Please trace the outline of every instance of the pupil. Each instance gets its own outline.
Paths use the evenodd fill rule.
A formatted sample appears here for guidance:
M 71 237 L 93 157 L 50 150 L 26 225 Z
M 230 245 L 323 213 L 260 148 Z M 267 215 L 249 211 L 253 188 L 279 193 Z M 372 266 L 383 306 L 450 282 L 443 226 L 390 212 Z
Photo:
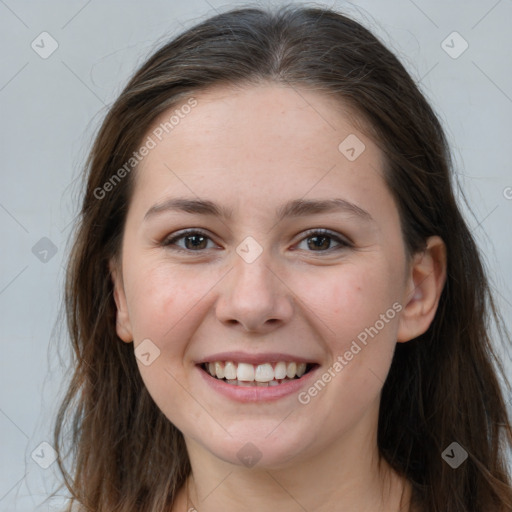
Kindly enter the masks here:
M 314 243 L 314 245 L 310 244 L 310 248 L 323 248 L 328 249 L 330 244 L 329 243 L 329 237 L 321 236 L 316 236 L 314 237 L 310 237 L 310 240 L 317 240 L 315 241 L 322 240 L 323 242 L 327 242 L 327 245 Z
M 207 238 L 199 235 L 188 235 L 190 236 L 186 237 L 186 240 L 189 241 L 192 239 L 200 239 L 202 240 L 198 243 L 191 243 L 192 247 L 197 248 L 198 248 L 201 243 Z M 186 248 L 191 248 L 189 247 L 188 247 Z M 189 245 L 188 243 L 187 245 Z

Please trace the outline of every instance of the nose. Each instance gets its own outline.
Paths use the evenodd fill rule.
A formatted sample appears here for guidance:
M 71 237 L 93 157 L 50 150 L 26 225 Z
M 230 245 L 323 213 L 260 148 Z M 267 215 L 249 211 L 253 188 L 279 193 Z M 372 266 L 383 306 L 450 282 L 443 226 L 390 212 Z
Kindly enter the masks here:
M 285 324 L 291 319 L 293 312 L 292 293 L 280 275 L 277 269 L 272 269 L 264 251 L 262 255 L 250 264 L 239 257 L 235 258 L 234 267 L 222 282 L 222 288 L 216 306 L 216 313 L 218 320 L 229 326 L 234 326 L 244 331 L 259 333 L 267 333 Z

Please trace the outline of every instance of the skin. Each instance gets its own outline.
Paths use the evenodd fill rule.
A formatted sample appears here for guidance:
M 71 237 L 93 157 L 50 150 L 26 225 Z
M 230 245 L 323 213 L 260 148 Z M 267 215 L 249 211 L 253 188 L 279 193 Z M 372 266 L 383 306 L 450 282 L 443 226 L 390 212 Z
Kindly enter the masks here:
M 406 342 L 425 332 L 435 315 L 446 274 L 445 246 L 439 237 L 430 237 L 426 251 L 410 258 L 406 256 L 397 207 L 382 177 L 383 156 L 375 143 L 352 123 L 354 118 L 333 99 L 313 91 L 271 84 L 239 88 L 215 87 L 194 96 L 199 103 L 140 163 L 124 230 L 121 259 L 111 261 L 119 338 L 136 347 L 148 338 L 161 352 L 148 367 L 137 360 L 142 378 L 156 404 L 184 435 L 192 467 L 189 483 L 191 501 L 199 512 L 244 510 L 329 511 L 337 510 L 386 511 L 408 510 L 410 486 L 379 459 L 376 437 L 380 395 L 397 342 Z M 206 355 L 233 349 L 252 353 L 287 352 L 320 363 L 320 377 L 366 328 L 375 323 L 396 302 L 403 307 L 309 404 L 300 404 L 296 394 L 269 403 L 237 403 L 206 386 L 194 363 Z M 373 219 L 370 223 L 346 212 L 324 213 L 276 220 L 274 210 L 291 199 L 327 199 L 341 197 L 369 212 Z M 233 210 L 232 219 L 170 211 L 143 219 L 153 205 L 171 197 L 207 198 Z M 209 238 L 193 251 L 198 238 L 177 240 L 174 246 L 162 246 L 162 241 L 186 227 L 201 229 Z M 249 235 L 262 247 L 262 254 L 250 264 L 238 255 L 235 248 Z M 350 133 L 365 143 L 365 150 L 351 162 L 337 148 Z M 340 247 L 334 238 L 315 247 L 315 234 L 303 234 L 312 228 L 324 228 L 350 240 L 354 246 Z M 236 454 L 248 441 L 257 447 L 262 457 L 253 468 L 245 467 Z M 189 510 L 184 488 L 172 510 Z M 156 121 L 155 126 L 172 115 L 168 111 Z

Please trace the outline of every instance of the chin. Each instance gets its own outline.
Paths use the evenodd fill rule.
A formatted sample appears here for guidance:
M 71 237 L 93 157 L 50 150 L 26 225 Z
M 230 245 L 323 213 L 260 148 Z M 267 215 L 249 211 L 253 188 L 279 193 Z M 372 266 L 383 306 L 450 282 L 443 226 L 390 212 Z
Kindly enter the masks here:
M 272 470 L 284 469 L 295 464 L 297 457 L 305 456 L 305 450 L 314 439 L 309 440 L 302 432 L 287 432 L 283 430 L 277 432 L 276 427 L 280 422 L 274 422 L 272 428 L 258 428 L 256 434 L 241 429 L 239 430 L 230 428 L 229 431 L 232 436 L 223 439 L 212 445 L 212 439 L 205 440 L 201 443 L 203 447 L 216 457 L 230 464 L 244 466 L 249 469 Z

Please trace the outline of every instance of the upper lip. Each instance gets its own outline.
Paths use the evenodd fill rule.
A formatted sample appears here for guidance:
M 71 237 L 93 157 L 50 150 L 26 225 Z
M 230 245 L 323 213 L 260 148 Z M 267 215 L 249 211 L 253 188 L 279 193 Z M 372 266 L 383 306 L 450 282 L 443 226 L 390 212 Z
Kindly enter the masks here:
M 285 362 L 312 363 L 317 363 L 313 358 L 306 358 L 290 354 L 273 352 L 271 353 L 262 353 L 254 354 L 238 351 L 230 351 L 213 354 L 200 359 L 196 364 L 200 364 L 219 361 L 231 361 L 240 363 L 259 364 L 284 361 Z

